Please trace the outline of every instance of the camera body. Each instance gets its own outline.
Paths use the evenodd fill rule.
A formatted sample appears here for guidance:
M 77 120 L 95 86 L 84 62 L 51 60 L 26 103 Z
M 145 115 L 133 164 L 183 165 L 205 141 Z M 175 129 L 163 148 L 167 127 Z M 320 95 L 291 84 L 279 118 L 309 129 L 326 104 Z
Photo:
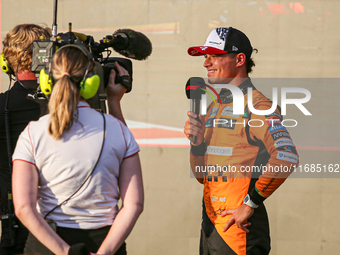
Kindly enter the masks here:
M 115 82 L 116 84 L 120 83 L 127 88 L 126 94 L 132 90 L 132 64 L 131 60 L 124 58 L 115 58 L 109 57 L 111 53 L 108 47 L 112 47 L 112 36 L 110 35 L 103 38 L 99 43 L 94 41 L 92 36 L 81 34 L 74 32 L 68 32 L 66 33 L 59 33 L 56 37 L 52 37 L 49 39 L 40 39 L 33 42 L 31 71 L 39 77 L 40 72 L 43 68 L 46 74 L 50 73 L 51 64 L 53 56 L 60 47 L 70 44 L 76 44 L 83 47 L 85 49 L 90 53 L 95 63 L 96 71 L 100 78 L 100 85 L 97 93 L 93 98 L 89 100 L 92 107 L 102 112 L 106 112 L 106 106 L 105 102 L 106 98 L 105 90 L 108 85 L 109 77 L 112 69 L 116 70 L 116 77 Z M 122 82 L 121 78 L 114 64 L 116 62 L 117 62 L 129 72 L 130 82 Z M 103 56 L 104 51 L 107 56 Z

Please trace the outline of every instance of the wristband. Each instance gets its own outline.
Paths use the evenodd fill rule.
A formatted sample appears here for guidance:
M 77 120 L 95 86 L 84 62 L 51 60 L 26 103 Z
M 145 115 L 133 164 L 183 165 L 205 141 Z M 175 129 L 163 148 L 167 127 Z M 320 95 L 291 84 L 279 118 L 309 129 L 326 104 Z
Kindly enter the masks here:
M 131 91 L 132 87 L 132 78 L 128 75 L 125 75 L 121 76 L 116 76 L 116 80 L 114 81 L 118 84 L 119 83 L 127 89 L 128 90 L 124 93 L 129 93 Z
M 259 205 L 255 204 L 250 198 L 249 194 L 247 194 L 243 201 L 244 204 L 249 206 L 254 209 L 258 208 Z
M 69 250 L 68 255 L 91 255 L 91 252 L 87 246 L 83 243 L 77 243 L 79 244 L 72 245 Z
M 255 204 L 259 205 L 267 198 L 261 195 L 260 194 L 256 187 L 256 185 L 249 193 L 250 198 Z
M 198 146 L 192 145 L 191 146 L 191 153 L 196 156 L 204 156 L 206 152 L 207 148 L 207 147 L 204 141 L 199 145 Z

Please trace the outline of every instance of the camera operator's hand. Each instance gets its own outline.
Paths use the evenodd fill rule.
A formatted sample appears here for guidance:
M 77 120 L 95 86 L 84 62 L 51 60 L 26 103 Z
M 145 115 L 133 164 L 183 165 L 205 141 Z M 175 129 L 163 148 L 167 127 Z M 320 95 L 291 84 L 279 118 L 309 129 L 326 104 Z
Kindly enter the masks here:
M 111 72 L 108 85 L 106 89 L 106 93 L 108 98 L 108 103 L 109 113 L 121 121 L 126 125 L 123 115 L 121 110 L 120 101 L 122 98 L 127 89 L 122 85 L 121 84 L 117 84 L 115 83 L 115 79 L 116 75 L 122 76 L 125 75 L 129 75 L 128 71 L 118 64 L 118 62 L 115 62 L 115 66 L 118 71 L 118 75 L 113 68 Z
M 118 75 L 114 69 L 111 70 L 111 75 L 110 73 L 109 81 L 108 85 L 106 89 L 106 93 L 108 97 L 109 100 L 116 100 L 120 101 L 127 89 L 122 85 L 120 84 L 116 84 L 115 81 L 116 75 L 122 76 L 125 75 L 129 76 L 129 75 L 128 71 L 121 66 L 118 62 L 115 62 L 114 64 L 118 71 Z

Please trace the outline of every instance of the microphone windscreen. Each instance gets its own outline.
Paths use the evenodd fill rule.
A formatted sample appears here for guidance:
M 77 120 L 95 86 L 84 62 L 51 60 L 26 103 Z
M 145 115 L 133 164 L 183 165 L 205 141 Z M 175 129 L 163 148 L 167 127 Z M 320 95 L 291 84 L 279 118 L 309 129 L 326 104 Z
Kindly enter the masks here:
M 201 99 L 201 95 L 206 93 L 205 92 L 203 89 L 206 87 L 204 79 L 200 77 L 193 77 L 189 78 L 186 84 L 186 95 L 188 99 Z
M 114 42 L 112 46 L 114 50 L 126 57 L 138 60 L 145 60 L 152 52 L 152 44 L 150 40 L 142 33 L 129 29 L 119 29 L 113 34 L 114 40 L 118 39 L 119 43 Z

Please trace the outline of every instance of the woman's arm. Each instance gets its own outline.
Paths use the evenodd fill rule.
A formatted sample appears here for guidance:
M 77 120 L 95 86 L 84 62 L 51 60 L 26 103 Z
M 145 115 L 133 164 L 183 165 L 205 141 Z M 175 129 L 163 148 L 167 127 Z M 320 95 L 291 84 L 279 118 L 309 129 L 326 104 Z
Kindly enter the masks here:
M 119 180 L 119 186 L 122 202 L 122 207 L 116 217 L 105 239 L 96 254 L 105 255 L 114 254 L 123 243 L 131 231 L 143 209 L 144 199 L 144 195 L 142 177 L 140 162 L 138 154 L 132 156 L 123 160 L 120 171 Z
M 123 116 L 123 115 L 120 102 L 123 96 L 127 89 L 122 85 L 121 84 L 117 84 L 115 83 L 115 79 L 116 75 L 122 76 L 125 75 L 129 75 L 128 71 L 118 64 L 118 62 L 115 62 L 115 65 L 118 71 L 118 75 L 113 68 L 111 72 L 108 85 L 106 89 L 108 109 L 110 114 L 124 123 L 125 127 L 127 125 Z
M 39 213 L 38 213 L 36 209 L 38 185 L 38 173 L 35 165 L 21 160 L 15 160 L 13 164 L 13 172 L 12 181 L 13 199 L 16 215 L 19 219 L 38 240 L 54 253 L 60 255 L 68 255 L 69 245 L 64 242 L 52 229 Z

